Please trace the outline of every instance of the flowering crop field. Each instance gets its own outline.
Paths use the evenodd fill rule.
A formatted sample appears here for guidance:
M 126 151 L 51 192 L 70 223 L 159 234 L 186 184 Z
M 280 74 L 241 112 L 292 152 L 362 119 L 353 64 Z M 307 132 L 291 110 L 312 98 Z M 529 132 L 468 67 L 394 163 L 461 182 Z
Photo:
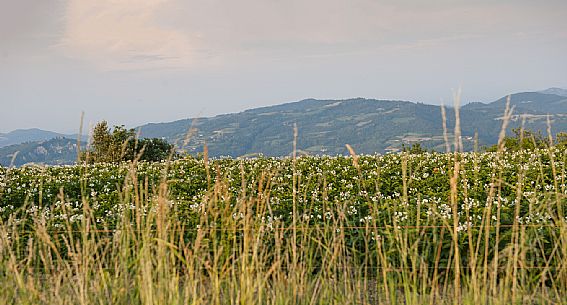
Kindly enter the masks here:
M 334 206 L 344 207 L 345 221 L 354 226 L 363 225 L 375 216 L 382 225 L 413 225 L 418 217 L 424 221 L 433 218 L 437 221 L 452 219 L 449 178 L 453 173 L 454 155 L 433 153 L 417 155 L 394 154 L 359 157 L 357 169 L 351 157 L 305 157 L 296 159 L 297 195 L 297 208 L 301 218 L 311 223 L 324 221 L 336 216 Z M 500 224 L 511 225 L 514 219 L 514 206 L 519 203 L 521 207 L 517 220 L 522 224 L 554 224 L 555 210 L 540 210 L 541 202 L 562 199 L 567 193 L 566 174 L 564 170 L 564 156 L 555 151 L 551 154 L 555 169 L 550 165 L 550 154 L 546 151 L 504 154 L 500 156 L 496 153 L 466 153 L 460 155 L 459 190 L 459 232 L 480 225 L 487 206 L 493 207 L 491 222 L 495 222 L 500 208 Z M 26 167 L 0 170 L 0 211 L 3 218 L 16 217 L 39 213 L 54 227 L 61 226 L 66 220 L 80 224 L 83 215 L 81 202 L 87 199 L 96 216 L 96 223 L 108 222 L 121 215 L 124 209 L 135 209 L 134 205 L 124 203 L 120 194 L 132 183 L 131 164 L 103 164 L 80 166 Z M 292 180 L 294 173 L 292 159 L 261 158 L 240 160 L 228 159 L 215 160 L 206 166 L 203 160 L 191 159 L 174 161 L 170 163 L 137 163 L 135 169 L 137 182 L 144 183 L 151 189 L 157 188 L 165 177 L 168 186 L 167 203 L 187 218 L 197 217 L 207 199 L 212 184 L 219 179 L 227 184 L 230 203 L 234 205 L 243 193 L 257 193 L 259 183 L 269 188 L 267 193 L 272 213 L 266 223 L 270 228 L 275 220 L 289 223 L 292 210 Z M 521 191 L 517 189 L 519 172 L 523 180 Z M 490 188 L 496 184 L 497 192 L 490 196 Z
M 439 153 L 370 155 L 343 157 L 260 158 L 252 159 L 187 159 L 156 163 L 129 163 L 42 167 L 0 168 L 0 284 L 11 289 L 0 294 L 0 301 L 30 303 L 103 302 L 223 304 L 238 303 L 294 304 L 335 303 L 367 304 L 510 303 L 558 303 L 567 301 L 567 219 L 564 212 L 567 208 L 566 153 L 555 148 L 535 151 L 443 154 Z

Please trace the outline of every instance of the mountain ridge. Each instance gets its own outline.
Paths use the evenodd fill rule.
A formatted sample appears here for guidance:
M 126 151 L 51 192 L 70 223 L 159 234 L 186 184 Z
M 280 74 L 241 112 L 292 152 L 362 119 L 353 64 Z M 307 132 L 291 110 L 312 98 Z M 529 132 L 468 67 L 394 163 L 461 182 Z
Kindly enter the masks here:
M 24 142 L 45 140 L 47 139 L 66 136 L 60 133 L 44 130 L 37 128 L 30 128 L 28 129 L 18 129 L 11 131 L 7 133 L 0 133 L 0 147 L 8 146 L 14 144 L 19 144 Z
M 144 138 L 163 138 L 176 145 L 179 150 L 194 154 L 201 152 L 206 143 L 211 157 L 229 156 L 235 157 L 259 154 L 270 156 L 284 156 L 290 154 L 293 140 L 293 127 L 296 123 L 299 131 L 298 149 L 307 154 L 347 154 L 345 144 L 350 144 L 359 153 L 369 154 L 399 151 L 403 146 L 418 142 L 428 148 L 444 151 L 444 143 L 441 112 L 440 106 L 408 101 L 359 98 L 341 99 L 310 99 L 244 110 L 240 112 L 207 117 L 182 119 L 170 122 L 150 123 L 135 127 Z M 509 95 L 514 111 L 509 128 L 519 127 L 525 120 L 526 128 L 546 132 L 548 115 L 550 116 L 554 133 L 567 130 L 567 97 L 545 92 L 522 92 Z M 465 148 L 470 150 L 475 146 L 474 139 L 478 134 L 478 145 L 492 145 L 497 141 L 502 123 L 502 118 L 508 95 L 489 103 L 469 103 L 461 107 L 460 112 L 462 134 Z M 446 107 L 447 126 L 451 137 L 454 126 L 454 108 Z M 183 145 L 186 135 L 192 127 L 196 128 L 187 146 Z M 0 159 L 6 150 L 0 149 Z
M 567 97 L 567 89 L 556 87 L 552 87 L 544 90 L 538 92 L 541 92 L 539 93 L 553 94 Z
M 0 148 L 0 165 L 5 166 L 19 166 L 32 163 L 36 164 L 65 165 L 73 164 L 77 159 L 77 140 L 61 137 L 57 137 L 52 139 L 40 141 L 34 141 L 15 144 Z M 82 141 L 81 146 L 83 147 L 87 144 Z
M 346 152 L 344 144 L 357 145 L 362 153 L 394 151 L 401 149 L 401 145 L 426 140 L 431 148 L 439 148 L 442 132 L 440 106 L 412 102 L 356 98 L 339 100 L 325 100 L 305 99 L 300 101 L 246 110 L 241 112 L 205 118 L 197 118 L 181 120 L 169 123 L 139 125 L 142 136 L 160 137 L 179 144 L 185 136 L 186 132 L 192 125 L 200 130 L 188 147 L 182 147 L 193 153 L 206 143 L 210 154 L 217 156 L 228 155 L 235 156 L 259 153 L 267 155 L 284 155 L 284 150 L 280 148 L 283 143 L 291 143 L 292 125 L 297 123 L 300 131 L 299 143 L 304 143 L 304 149 L 310 153 L 323 153 L 342 154 Z M 537 92 L 522 92 L 510 95 L 512 105 L 516 108 L 511 127 L 519 126 L 519 116 L 525 114 L 528 118 L 527 127 L 545 131 L 547 114 L 552 114 L 557 127 L 561 130 L 566 129 L 567 97 Z M 499 133 L 507 96 L 490 103 L 472 103 L 464 105 L 461 109 L 463 135 L 471 139 L 477 131 L 481 145 L 490 145 L 496 141 Z M 447 106 L 448 124 L 452 124 L 454 110 Z M 472 142 L 467 145 L 472 148 Z

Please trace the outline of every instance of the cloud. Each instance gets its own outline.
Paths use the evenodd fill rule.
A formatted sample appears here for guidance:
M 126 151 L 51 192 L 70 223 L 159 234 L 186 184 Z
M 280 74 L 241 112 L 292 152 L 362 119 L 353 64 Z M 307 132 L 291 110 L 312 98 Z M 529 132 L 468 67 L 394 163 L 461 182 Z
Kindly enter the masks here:
M 57 17 L 61 7 L 59 0 L 44 0 L 40 1 L 32 0 L 20 0 L 16 1 L 0 1 L 0 62 L 2 55 L 21 56 L 25 53 L 28 57 L 39 50 L 44 53 L 48 46 L 58 39 L 59 22 Z
M 176 68 L 197 70 L 214 67 L 219 70 L 269 64 L 273 62 L 294 62 L 306 58 L 327 58 L 364 53 L 382 54 L 412 49 L 416 54 L 432 48 L 441 49 L 461 44 L 480 45 L 488 41 L 492 44 L 513 39 L 520 41 L 536 40 L 540 37 L 550 40 L 550 33 L 555 33 L 558 24 L 565 25 L 560 2 L 537 6 L 526 1 L 505 1 L 495 4 L 491 1 L 470 2 L 466 1 L 434 0 L 426 4 L 413 0 L 288 0 L 284 1 L 264 0 L 241 0 L 237 1 L 209 0 L 66 0 L 65 30 L 59 46 L 68 56 L 81 59 L 107 70 L 166 69 Z M 519 31 L 523 36 L 516 37 Z
M 189 67 L 193 62 L 195 45 L 186 33 L 159 24 L 155 15 L 170 0 L 98 0 L 94 1 L 74 0 L 68 0 L 65 15 L 65 29 L 63 37 L 58 47 L 67 55 L 74 58 L 85 60 L 104 70 L 127 70 L 173 68 Z

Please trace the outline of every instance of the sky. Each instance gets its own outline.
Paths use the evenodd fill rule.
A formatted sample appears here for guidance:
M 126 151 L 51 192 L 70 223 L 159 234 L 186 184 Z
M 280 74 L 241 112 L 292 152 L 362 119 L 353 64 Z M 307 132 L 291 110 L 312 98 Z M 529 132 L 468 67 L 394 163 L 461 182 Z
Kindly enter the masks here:
M 85 130 L 101 120 L 133 127 L 150 122 L 163 122 L 192 117 L 209 116 L 309 98 L 340 99 L 357 97 L 404 100 L 434 104 L 450 104 L 454 91 L 461 87 L 463 102 L 489 102 L 510 93 L 567 86 L 567 0 L 480 0 L 476 1 L 454 0 L 238 0 L 0 0 L 0 133 L 22 128 L 39 128 L 65 133 L 78 133 L 83 112 Z

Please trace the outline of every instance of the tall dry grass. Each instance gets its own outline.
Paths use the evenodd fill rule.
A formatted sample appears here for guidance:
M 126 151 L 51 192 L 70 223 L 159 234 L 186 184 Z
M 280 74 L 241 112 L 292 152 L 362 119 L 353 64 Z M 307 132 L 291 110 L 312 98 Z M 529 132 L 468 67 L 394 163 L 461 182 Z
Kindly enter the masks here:
M 296 198 L 301 195 L 301 176 L 295 174 L 295 153 L 294 158 L 292 225 L 277 221 L 269 226 L 263 219 L 273 216 L 270 201 L 272 171 L 263 171 L 257 179 L 257 189 L 253 192 L 246 188 L 246 174 L 242 168 L 242 189 L 238 198 L 232 198 L 226 178 L 209 169 L 215 163 L 209 163 L 205 152 L 208 192 L 199 214 L 198 225 L 189 224 L 177 218 L 169 203 L 166 165 L 159 187 L 151 189 L 147 180 L 139 180 L 135 161 L 131 165 L 128 177 L 121 186 L 120 204 L 136 207 L 126 209 L 116 224 L 97 223 L 87 197 L 82 202 L 83 219 L 78 226 L 68 221 L 63 229 L 49 228 L 42 214 L 30 215 L 26 226 L 11 220 L 0 222 L 0 304 L 476 304 L 567 304 L 567 233 L 561 208 L 564 198 L 560 193 L 541 204 L 537 209 L 558 211 L 553 228 L 522 225 L 517 221 L 520 211 L 516 204 L 511 243 L 501 244 L 499 193 L 503 183 L 498 171 L 493 172 L 481 227 L 468 227 L 460 234 L 457 216 L 450 220 L 437 215 L 423 220 L 418 206 L 414 226 L 399 225 L 394 216 L 383 222 L 378 213 L 393 215 L 409 202 L 407 190 L 408 173 L 407 158 L 402 162 L 403 190 L 399 205 L 392 205 L 384 212 L 375 207 L 369 213 L 376 216 L 359 227 L 353 227 L 346 219 L 346 205 L 330 205 L 326 207 L 339 216 L 314 224 L 299 215 Z M 469 212 L 458 207 L 458 200 L 469 191 L 466 184 L 458 184 L 461 172 L 459 136 L 455 136 L 452 174 L 448 174 L 452 214 Z M 548 249 L 543 264 L 533 266 L 528 255 L 535 248 Z M 526 182 L 521 171 L 515 186 L 518 198 Z M 355 166 L 361 175 L 355 150 L 348 145 Z M 566 169 L 553 168 L 554 177 Z M 435 256 L 433 262 L 424 259 L 425 254 Z M 458 246 L 467 240 L 468 250 Z M 508 107 L 505 116 L 509 119 L 511 111 Z M 493 216 L 493 204 L 498 205 Z M 443 251 L 450 252 L 447 260 Z M 505 154 L 502 147 L 497 154 Z

